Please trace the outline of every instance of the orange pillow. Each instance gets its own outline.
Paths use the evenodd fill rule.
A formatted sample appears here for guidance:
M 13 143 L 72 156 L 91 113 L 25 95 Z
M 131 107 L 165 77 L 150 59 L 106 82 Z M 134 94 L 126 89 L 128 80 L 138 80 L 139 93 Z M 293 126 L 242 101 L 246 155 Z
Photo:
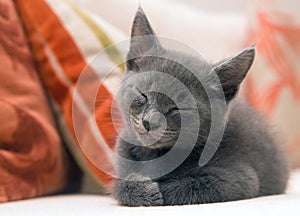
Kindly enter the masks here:
M 63 148 L 54 124 L 47 100 L 39 81 L 40 81 L 34 66 L 33 58 L 31 54 L 12 0 L 4 0 L 0 2 L 0 60 L 1 64 L 0 71 L 0 93 L 1 97 L 0 102 L 0 203 L 3 202 L 34 197 L 57 192 L 62 190 L 66 186 L 68 171 L 68 162 Z
M 116 82 L 122 74 L 124 66 L 118 63 L 123 62 L 123 57 L 119 50 L 114 48 L 95 64 L 89 64 L 96 54 L 115 41 L 126 37 L 100 18 L 84 11 L 80 8 L 65 1 L 56 0 L 46 1 L 42 0 L 36 1 L 29 1 L 15 0 L 18 9 L 23 21 L 30 42 L 39 67 L 41 76 L 50 95 L 60 120 L 60 127 L 70 151 L 81 167 L 85 172 L 97 180 L 98 185 L 107 189 L 111 185 L 113 168 L 109 155 L 109 151 L 113 150 L 116 134 L 111 117 L 111 108 L 114 90 L 117 86 Z M 108 65 L 115 67 L 115 72 L 103 80 Z M 84 70 L 88 75 L 79 88 L 78 81 Z M 94 101 L 89 97 L 95 93 L 98 99 Z

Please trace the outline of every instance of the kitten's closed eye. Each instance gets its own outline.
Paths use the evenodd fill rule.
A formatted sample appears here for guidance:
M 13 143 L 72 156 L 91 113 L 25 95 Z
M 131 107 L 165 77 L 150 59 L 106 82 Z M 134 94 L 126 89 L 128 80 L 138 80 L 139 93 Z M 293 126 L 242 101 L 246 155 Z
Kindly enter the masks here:
M 142 93 L 140 95 L 136 96 L 132 102 L 132 104 L 130 104 L 134 107 L 135 107 L 139 108 L 142 107 L 147 103 L 148 99 L 146 95 Z
M 174 107 L 170 109 L 166 112 L 166 115 L 178 114 L 179 112 L 179 108 L 178 107 Z

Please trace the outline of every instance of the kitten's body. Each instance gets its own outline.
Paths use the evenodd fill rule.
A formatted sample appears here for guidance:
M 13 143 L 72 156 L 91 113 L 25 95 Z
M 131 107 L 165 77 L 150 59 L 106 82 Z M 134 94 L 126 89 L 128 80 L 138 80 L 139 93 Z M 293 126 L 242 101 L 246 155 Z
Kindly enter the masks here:
M 152 179 L 145 175 L 141 176 L 138 170 L 130 170 L 131 174 L 126 180 L 118 179 L 115 184 L 114 195 L 121 205 L 136 206 L 173 205 L 192 204 L 236 200 L 266 195 L 283 193 L 285 189 L 288 175 L 287 164 L 282 151 L 259 114 L 238 98 L 233 98 L 240 83 L 251 65 L 254 55 L 254 48 L 250 48 L 231 60 L 227 63 L 220 63 L 216 66 L 199 59 L 195 59 L 187 55 L 164 50 L 161 55 L 167 58 L 148 57 L 142 58 L 137 61 L 133 60 L 127 63 L 129 71 L 160 71 L 175 77 L 185 85 L 194 94 L 201 122 L 198 140 L 192 151 L 182 164 L 164 176 Z M 188 65 L 193 70 L 199 71 L 200 77 L 209 82 L 213 89 L 214 82 L 210 80 L 210 71 L 215 70 L 221 81 L 228 107 L 226 115 L 226 125 L 223 138 L 218 149 L 210 161 L 205 166 L 200 167 L 198 162 L 208 135 L 210 127 L 211 115 L 208 98 L 200 82 L 183 66 L 169 60 L 171 58 Z M 168 152 L 173 146 L 169 144 L 161 144 L 157 147 L 148 147 L 143 145 L 143 140 L 135 130 L 127 119 L 129 114 L 123 113 L 125 121 L 125 127 L 122 132 L 125 137 L 129 137 L 134 141 L 134 145 L 119 138 L 117 145 L 117 151 L 120 156 L 135 161 L 148 161 L 162 156 Z M 150 91 L 163 85 L 157 78 L 153 77 L 144 83 L 132 82 L 124 86 L 124 91 L 134 88 L 140 84 Z M 140 9 L 133 24 L 140 28 L 141 23 L 147 26 L 145 35 L 154 35 L 144 15 Z M 163 108 L 156 108 L 162 113 L 164 107 L 172 106 L 162 97 L 154 96 L 149 93 L 148 98 L 150 107 L 150 98 L 155 97 L 155 102 Z M 231 76 L 240 76 L 239 79 L 232 78 L 236 83 L 234 87 L 229 88 L 226 84 L 229 75 L 219 75 L 217 70 L 227 72 Z M 127 168 L 118 163 L 118 169 L 121 173 Z M 245 71 L 243 75 L 238 75 L 234 67 Z M 193 127 L 193 111 L 189 110 L 187 114 L 191 115 L 191 127 Z M 180 92 L 180 90 L 169 87 L 169 91 Z M 127 99 L 120 99 L 122 104 Z M 173 120 L 166 117 L 168 122 Z

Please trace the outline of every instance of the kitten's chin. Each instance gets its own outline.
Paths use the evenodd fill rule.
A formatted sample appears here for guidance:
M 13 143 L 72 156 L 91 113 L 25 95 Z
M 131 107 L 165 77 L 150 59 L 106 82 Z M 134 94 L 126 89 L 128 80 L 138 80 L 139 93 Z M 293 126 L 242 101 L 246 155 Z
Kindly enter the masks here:
M 172 147 L 172 144 L 170 143 L 165 143 L 157 142 L 150 145 L 145 146 L 150 149 L 163 149 Z
M 139 136 L 139 140 L 142 144 L 142 146 L 150 149 L 151 149 L 168 148 L 173 146 L 174 142 L 173 140 L 166 141 L 162 141 L 158 140 L 158 141 L 151 137 L 147 137 L 147 139 L 144 135 L 143 137 Z

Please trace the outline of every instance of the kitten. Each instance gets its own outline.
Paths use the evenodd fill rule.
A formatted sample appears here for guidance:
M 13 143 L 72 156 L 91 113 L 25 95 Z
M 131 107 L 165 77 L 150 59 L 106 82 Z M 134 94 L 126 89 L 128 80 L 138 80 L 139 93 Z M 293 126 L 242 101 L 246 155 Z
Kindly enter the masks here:
M 201 59 L 176 51 L 166 50 L 160 43 L 141 8 L 137 12 L 133 23 L 131 44 L 127 59 L 127 70 L 122 87 L 122 96 L 118 99 L 125 125 L 117 142 L 117 152 L 120 157 L 138 162 L 131 165 L 121 159 L 115 163 L 119 176 L 114 185 L 114 196 L 120 205 L 131 206 L 148 206 L 193 204 L 230 201 L 268 195 L 284 193 L 288 177 L 287 161 L 283 153 L 262 117 L 245 102 L 240 99 L 235 98 L 240 84 L 246 75 L 254 59 L 256 49 L 252 46 L 247 48 L 235 56 L 215 64 L 210 64 Z M 204 165 L 199 166 L 199 159 L 204 149 L 212 123 L 212 109 L 207 92 L 201 81 L 214 93 L 216 86 L 221 85 L 226 112 L 220 117 L 226 123 L 223 136 L 213 157 Z M 152 71 L 160 71 L 168 77 L 173 77 L 180 81 L 192 95 L 193 99 L 182 90 L 179 85 L 166 81 L 164 77 Z M 166 161 L 155 162 L 156 158 L 165 157 L 171 150 L 173 155 Z M 169 166 L 171 167 L 167 174 L 161 176 L 155 172 Z M 192 135 L 198 131 L 195 145 L 191 147 Z M 187 156 L 179 165 L 175 165 L 184 152 Z M 175 146 L 180 136 L 180 130 L 183 135 L 183 141 Z M 213 71 L 218 77 L 219 81 L 213 78 Z M 147 160 L 153 162 L 153 166 L 146 164 Z M 196 76 L 187 68 L 197 71 Z M 198 115 L 200 125 L 195 124 Z M 171 94 L 177 103 L 166 94 Z M 191 104 L 193 100 L 196 104 L 196 108 Z M 135 37 L 143 37 L 136 41 Z

